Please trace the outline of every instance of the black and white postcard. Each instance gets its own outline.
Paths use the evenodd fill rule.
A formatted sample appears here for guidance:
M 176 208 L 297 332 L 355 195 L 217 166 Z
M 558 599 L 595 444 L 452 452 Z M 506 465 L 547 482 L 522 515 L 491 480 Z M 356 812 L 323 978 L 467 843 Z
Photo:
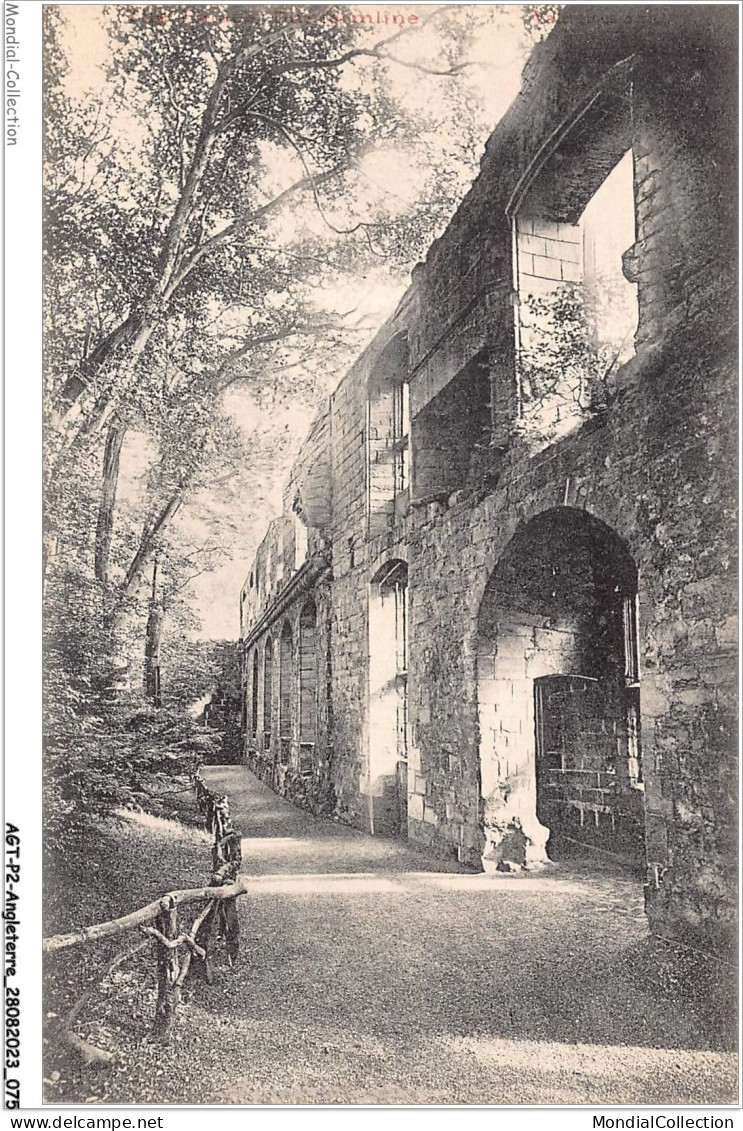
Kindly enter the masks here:
M 27 3 L 4 3 L 8 620 L 5 833 L 5 1103 L 12 1127 L 193 1127 L 278 1107 L 412 1115 L 593 1128 L 734 1128 L 738 1105 L 737 436 L 738 369 L 738 4 Z M 12 1121 L 34 1107 L 58 1122 Z

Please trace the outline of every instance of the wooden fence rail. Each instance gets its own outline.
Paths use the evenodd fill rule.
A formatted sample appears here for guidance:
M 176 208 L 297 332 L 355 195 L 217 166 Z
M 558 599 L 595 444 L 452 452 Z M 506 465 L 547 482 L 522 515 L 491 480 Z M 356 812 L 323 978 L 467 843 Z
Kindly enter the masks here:
M 212 982 L 211 950 L 215 933 L 225 940 L 230 966 L 236 961 L 239 950 L 239 924 L 235 899 L 247 892 L 247 886 L 238 878 L 241 864 L 241 833 L 232 824 L 227 796 L 213 795 L 197 770 L 194 780 L 198 807 L 213 838 L 211 872 L 208 886 L 170 891 L 144 907 L 116 919 L 43 939 L 43 951 L 50 954 L 78 945 L 107 939 L 137 928 L 147 940 L 120 953 L 97 981 L 70 1010 L 62 1024 L 65 1042 L 75 1049 L 87 1063 L 110 1064 L 111 1055 L 81 1040 L 73 1031 L 73 1027 L 98 986 L 113 970 L 141 951 L 150 939 L 154 943 L 158 987 L 153 1033 L 161 1040 L 169 1042 L 183 984 L 195 961 L 207 981 Z M 179 925 L 179 908 L 207 901 L 187 930 Z

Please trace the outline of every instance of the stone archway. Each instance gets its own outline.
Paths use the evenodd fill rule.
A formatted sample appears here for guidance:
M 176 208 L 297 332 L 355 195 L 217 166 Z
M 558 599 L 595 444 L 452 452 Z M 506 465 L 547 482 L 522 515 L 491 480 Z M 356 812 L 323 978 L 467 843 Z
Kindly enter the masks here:
M 562 507 L 543 512 L 517 530 L 501 556 L 487 584 L 478 614 L 477 671 L 481 790 L 485 844 L 483 862 L 486 868 L 528 867 L 545 863 L 569 846 L 612 853 L 640 865 L 644 856 L 644 790 L 640 749 L 636 603 L 637 571 L 629 552 L 615 532 L 583 511 Z

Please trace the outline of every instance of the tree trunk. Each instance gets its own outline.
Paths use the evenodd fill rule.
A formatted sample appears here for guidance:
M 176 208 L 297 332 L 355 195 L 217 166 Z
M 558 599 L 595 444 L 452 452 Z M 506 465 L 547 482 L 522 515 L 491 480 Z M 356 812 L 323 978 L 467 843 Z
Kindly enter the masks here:
M 157 709 L 162 706 L 160 679 L 160 647 L 162 635 L 164 618 L 164 608 L 157 595 L 157 560 L 153 566 L 152 592 L 146 630 L 145 655 L 144 688 L 145 695 Z
M 160 647 L 164 616 L 163 607 L 159 604 L 151 607 L 148 619 L 146 633 L 144 690 L 147 698 L 158 708 L 162 706 L 160 671 Z
M 180 507 L 185 485 L 180 485 L 163 507 L 153 523 L 144 533 L 139 546 L 127 572 L 126 577 L 120 589 L 120 598 L 124 599 L 132 593 L 145 568 L 155 555 L 158 547 L 157 539 L 168 527 Z
M 65 474 L 66 469 L 88 448 L 92 440 L 115 416 L 120 400 L 133 380 L 137 365 L 157 325 L 158 311 L 153 307 L 151 311 L 134 314 L 96 348 L 86 362 L 90 379 L 98 377 L 109 367 L 111 372 L 102 391 L 94 397 L 86 381 L 77 381 L 71 391 L 63 396 L 65 405 L 56 407 L 51 424 L 60 437 L 60 448 L 45 470 L 45 489 L 49 490 L 56 479 Z
M 111 645 L 111 655 L 115 653 L 117 640 L 122 630 L 126 615 L 127 599 L 134 593 L 145 569 L 156 555 L 158 548 L 158 538 L 167 528 L 180 507 L 184 488 L 180 486 L 163 507 L 153 523 L 147 526 L 141 538 L 140 543 L 123 582 L 115 588 L 109 587 L 111 598 L 107 624 Z M 162 632 L 162 608 L 159 629 L 155 621 L 150 634 L 149 621 L 146 635 L 147 641 L 151 638 L 159 643 Z M 150 610 L 152 614 L 152 597 Z
M 108 584 L 109 563 L 113 529 L 116 497 L 120 465 L 120 455 L 126 428 L 119 418 L 115 416 L 109 428 L 104 455 L 103 478 L 97 525 L 95 549 L 95 578 L 103 584 Z
M 121 374 L 134 369 L 154 330 L 156 323 L 154 313 L 147 322 L 144 310 L 138 310 L 107 335 L 81 364 L 80 370 L 69 378 L 52 409 L 50 420 L 51 427 L 60 437 L 60 449 L 50 467 L 48 477 L 52 480 L 74 452 L 78 452 L 87 440 L 105 424 L 115 413 L 119 399 Z M 108 379 L 103 380 L 106 370 L 110 370 Z

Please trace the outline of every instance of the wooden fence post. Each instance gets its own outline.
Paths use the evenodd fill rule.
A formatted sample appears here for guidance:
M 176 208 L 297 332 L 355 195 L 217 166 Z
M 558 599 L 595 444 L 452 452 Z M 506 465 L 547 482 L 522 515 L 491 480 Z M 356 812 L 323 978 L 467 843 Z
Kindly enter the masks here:
M 232 824 L 227 796 L 215 797 L 201 783 L 207 827 L 214 836 L 212 851 L 212 874 L 209 883 L 216 887 L 233 883 L 239 873 L 241 864 L 241 834 Z M 235 898 L 230 898 L 217 903 L 208 914 L 198 930 L 195 941 L 205 952 L 201 967 L 206 982 L 211 985 L 213 976 L 209 950 L 215 923 L 219 926 L 225 941 L 230 965 L 234 965 L 239 953 L 239 922 Z
M 178 947 L 174 945 L 170 947 L 156 939 L 158 991 L 155 1013 L 154 1035 L 167 1044 L 170 1040 L 180 994 Z M 156 928 L 165 939 L 171 941 L 178 939 L 178 912 L 173 900 L 167 900 L 167 906 L 156 919 Z
M 230 831 L 225 833 L 221 839 L 216 841 L 213 851 L 214 870 L 212 881 L 217 887 L 233 883 L 239 873 L 242 861 L 241 850 L 241 836 L 239 831 L 234 829 L 230 822 Z M 230 898 L 220 901 L 219 913 L 229 961 L 231 966 L 236 962 L 239 951 L 239 922 L 236 898 Z
M 43 940 L 44 953 L 52 953 L 81 943 L 94 942 L 136 928 L 155 941 L 157 966 L 157 993 L 153 1037 L 166 1043 L 170 1041 L 183 985 L 194 959 L 202 963 L 207 982 L 213 981 L 208 946 L 216 921 L 226 944 L 230 966 L 236 961 L 239 947 L 239 923 L 235 897 L 247 893 L 245 882 L 238 881 L 241 863 L 241 834 L 232 824 L 227 796 L 213 796 L 197 771 L 195 778 L 198 805 L 213 836 L 211 876 L 208 887 L 174 891 L 142 908 L 116 919 Z M 112 1058 L 108 1053 L 84 1042 L 72 1032 L 72 1027 L 92 994 L 92 990 L 85 994 L 70 1012 L 63 1027 L 63 1037 L 88 1063 L 109 1064 Z M 179 933 L 178 906 L 206 900 L 206 904 L 189 931 Z M 140 949 L 136 947 L 116 957 L 107 974 Z M 216 895 L 215 888 L 231 887 L 230 894 Z M 178 949 L 186 947 L 182 962 Z

